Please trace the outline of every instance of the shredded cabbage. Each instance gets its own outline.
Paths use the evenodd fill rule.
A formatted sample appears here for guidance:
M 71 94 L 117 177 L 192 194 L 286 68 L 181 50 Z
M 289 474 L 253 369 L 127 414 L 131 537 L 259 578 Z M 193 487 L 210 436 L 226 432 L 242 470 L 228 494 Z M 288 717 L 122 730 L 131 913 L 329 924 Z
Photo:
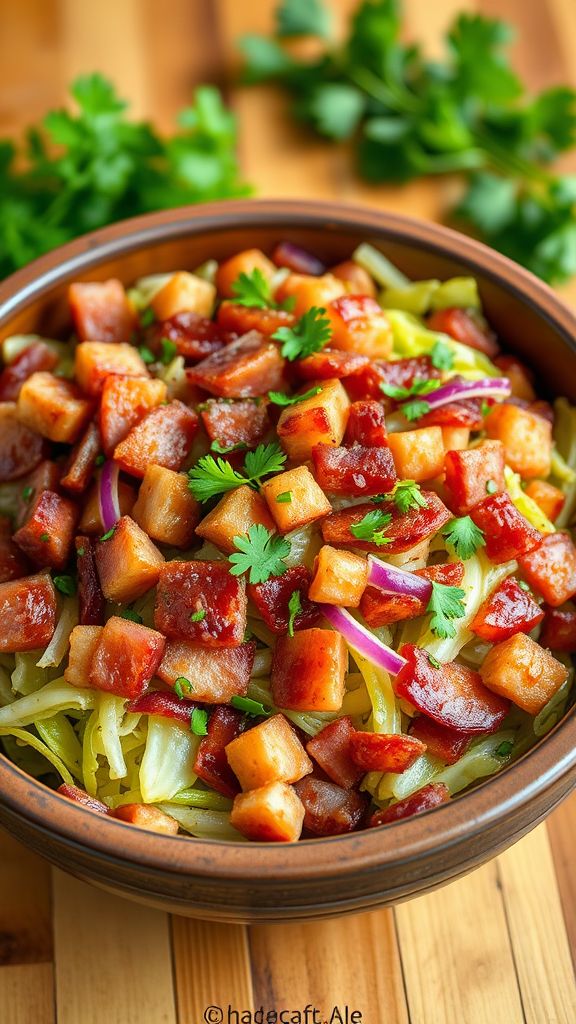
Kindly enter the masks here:
M 393 734 L 401 732 L 401 717 L 396 697 L 393 690 L 390 675 L 361 656 L 354 650 L 353 656 L 364 679 L 371 703 L 373 731 L 377 733 Z
M 381 305 L 386 309 L 394 309 L 404 311 L 420 317 L 429 311 L 434 294 L 440 286 L 440 281 L 432 279 L 414 282 L 402 288 L 394 287 L 386 288 L 380 296 Z
M 36 722 L 35 726 L 40 737 L 46 745 L 66 766 L 72 775 L 78 780 L 82 781 L 82 747 L 74 730 L 68 718 L 61 712 L 51 718 Z
M 184 808 L 176 806 L 172 803 L 162 803 L 159 808 L 177 820 L 182 829 L 199 838 L 244 842 L 248 841 L 230 824 L 230 817 L 229 812 L 195 808 Z
M 93 742 L 96 754 L 102 754 L 108 762 L 110 780 L 124 779 L 128 773 L 124 757 L 122 740 L 120 729 L 124 714 L 124 699 L 105 693 L 99 693 L 97 698 L 96 709 L 98 720 L 95 731 Z
M 43 757 L 54 767 L 65 783 L 72 785 L 74 784 L 74 779 L 59 756 L 52 750 L 38 737 L 24 729 L 13 727 L 0 727 L 0 737 L 10 736 L 19 742 L 27 745 L 31 747 Z
M 397 288 L 405 288 L 411 284 L 410 279 L 393 264 L 386 256 L 373 246 L 367 243 L 363 243 L 357 247 L 352 256 L 352 260 L 364 269 L 379 284 L 384 287 Z
M 497 377 L 501 375 L 500 370 L 482 353 L 458 342 L 445 334 L 428 330 L 416 317 L 403 311 L 388 309 L 387 315 L 392 327 L 394 342 L 394 355 L 399 358 L 410 357 L 430 354 L 436 343 L 440 342 L 450 349 L 454 357 L 452 372 L 472 380 L 487 377 Z
M 14 657 L 15 666 L 11 676 L 12 684 L 12 690 L 17 694 L 26 695 L 36 692 L 48 682 L 48 672 L 38 665 L 40 651 L 31 651 L 33 652 L 16 653 Z
M 186 725 L 173 720 L 150 715 L 148 723 L 148 733 L 139 773 L 140 789 L 145 803 L 153 803 L 169 800 L 180 791 L 192 787 L 197 778 L 193 768 L 200 740 Z
M 520 475 L 512 471 L 509 466 L 505 466 L 504 473 L 506 489 L 513 503 L 519 511 L 536 529 L 545 534 L 555 532 L 555 526 L 546 516 L 538 504 L 522 489 Z
M 70 685 L 61 678 L 48 683 L 37 692 L 31 693 L 16 700 L 11 704 L 0 709 L 0 728 L 22 727 L 51 717 L 61 711 L 67 711 L 74 709 L 81 711 L 86 711 L 94 707 L 97 693 L 93 690 L 80 689 Z
M 479 779 L 494 774 L 502 769 L 510 760 L 514 751 L 514 745 L 509 754 L 503 756 L 496 753 L 502 744 L 515 743 L 516 733 L 511 730 L 502 730 L 475 742 L 471 746 L 454 765 L 446 766 L 433 776 L 432 781 L 445 784 L 453 795 L 461 791 Z
M 476 279 L 472 277 L 454 277 L 442 282 L 432 295 L 431 306 L 433 310 L 440 310 L 448 308 L 481 309 L 481 303 Z
M 164 273 L 145 276 L 137 280 L 133 288 L 129 289 L 127 293 L 130 301 L 137 311 L 141 311 L 148 307 L 154 297 L 173 275 L 173 273 Z
M 13 703 L 15 696 L 13 692 L 8 671 L 2 666 L 0 666 L 0 707 Z
M 78 602 L 77 598 L 70 596 L 63 600 L 59 619 L 52 639 L 37 663 L 37 668 L 59 667 L 66 656 L 70 645 L 70 634 L 79 621 Z

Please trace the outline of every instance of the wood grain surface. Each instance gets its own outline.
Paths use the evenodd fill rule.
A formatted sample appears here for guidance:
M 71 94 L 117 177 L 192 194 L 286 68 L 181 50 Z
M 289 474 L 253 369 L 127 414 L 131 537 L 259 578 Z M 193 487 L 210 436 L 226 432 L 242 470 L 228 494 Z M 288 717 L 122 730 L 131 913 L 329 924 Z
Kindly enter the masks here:
M 318 1010 L 317 1020 L 329 1020 L 334 1007 L 362 1014 L 346 1024 L 517 1024 L 575 1024 L 576 874 L 574 867 L 576 795 L 533 833 L 495 861 L 442 890 L 396 908 L 327 923 L 246 928 L 197 922 L 168 916 L 116 898 L 56 872 L 5 836 L 0 834 L 0 1023 L 8 1024 L 216 1024 L 257 1009 L 302 1011 L 309 1004 Z M 240 153 L 246 178 L 255 184 L 260 195 L 322 197 L 373 204 L 436 220 L 458 190 L 457 180 L 421 181 L 401 189 L 368 186 L 357 180 L 347 147 L 318 144 L 287 119 L 287 100 L 269 88 L 244 89 L 234 84 L 238 64 L 235 40 L 242 33 L 270 28 L 274 0 L 0 0 L 0 136 L 16 133 L 64 99 L 66 83 L 77 73 L 99 70 L 112 77 L 137 114 L 154 120 L 166 131 L 198 82 L 209 80 L 222 84 L 241 121 Z M 564 81 L 576 85 L 576 8 L 574 0 L 405 0 L 405 33 L 425 40 L 431 53 L 438 53 L 441 33 L 455 13 L 463 8 L 505 17 L 518 27 L 513 59 L 534 88 Z M 331 0 L 340 29 L 355 0 Z M 570 284 L 563 293 L 576 304 L 576 286 Z M 574 157 L 564 161 L 565 169 L 576 170 Z

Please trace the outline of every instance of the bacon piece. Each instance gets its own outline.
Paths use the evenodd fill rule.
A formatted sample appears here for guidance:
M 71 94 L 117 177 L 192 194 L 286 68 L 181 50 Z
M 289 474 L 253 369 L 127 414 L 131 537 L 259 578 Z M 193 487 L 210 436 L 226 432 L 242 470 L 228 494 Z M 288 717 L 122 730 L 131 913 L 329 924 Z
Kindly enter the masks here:
M 543 647 L 568 653 L 576 653 L 576 611 L 572 609 L 546 608 L 542 630 L 540 636 L 540 642 Z
M 191 682 L 194 697 L 204 703 L 215 704 L 230 701 L 233 696 L 246 696 L 256 650 L 256 645 L 254 641 L 245 642 L 235 647 L 210 648 L 196 643 L 173 642 L 168 641 L 165 653 L 157 672 L 159 678 L 169 685 L 174 686 L 178 679 L 183 678 Z
M 17 407 L 13 402 L 0 403 L 0 483 L 11 481 L 30 473 L 41 461 L 45 452 L 45 442 L 42 436 L 35 432 L 19 420 L 17 416 Z
M 210 400 L 201 408 L 201 417 L 210 441 L 218 441 L 221 447 L 228 447 L 238 444 L 243 444 L 250 448 L 256 447 L 264 438 L 270 429 L 267 404 L 263 402 L 257 403 L 251 400 L 245 400 L 232 403 L 224 401 Z
M 90 688 L 90 674 L 93 660 L 103 632 L 103 627 L 99 625 L 86 625 L 78 624 L 72 630 L 69 637 L 69 644 L 68 663 L 64 671 L 64 678 L 70 685 L 82 688 Z
M 270 341 L 266 341 L 258 331 L 251 331 L 187 371 L 188 380 L 192 383 L 214 395 L 227 398 L 244 398 L 255 397 L 266 394 L 270 390 L 281 390 L 283 382 L 284 361 L 276 345 Z
M 289 604 L 290 599 L 295 592 L 299 593 L 301 610 L 293 619 L 294 630 L 304 629 L 316 624 L 320 617 L 320 611 L 314 603 L 307 599 L 311 578 L 310 570 L 305 565 L 298 565 L 290 568 L 280 576 L 272 576 L 265 583 L 247 585 L 247 593 L 264 622 L 273 633 L 280 634 L 286 633 L 290 617 Z
M 372 815 L 368 827 L 375 827 L 391 823 L 424 812 L 447 802 L 451 797 L 448 789 L 443 783 L 430 783 L 416 792 L 387 808 Z
M 517 509 L 507 494 L 497 494 L 481 501 L 470 510 L 470 515 L 476 525 L 484 532 L 487 556 L 497 564 L 515 559 L 536 546 L 541 538 L 541 534 L 533 527 Z
M 294 784 L 294 788 L 304 807 L 304 829 L 316 835 L 325 836 L 342 834 L 356 830 L 363 823 L 368 807 L 368 797 L 355 791 L 343 789 L 333 783 L 308 776 Z
M 355 731 L 351 737 L 351 751 L 353 760 L 365 773 L 370 771 L 401 773 L 408 769 L 426 750 L 426 745 L 417 738 L 398 734 L 393 735 L 379 734 L 361 731 Z
M 490 358 L 494 358 L 499 353 L 499 346 L 494 335 L 489 329 L 486 323 L 478 316 L 474 316 L 464 309 L 455 307 L 438 310 L 431 315 L 428 321 L 428 329 L 447 334 L 455 340 L 485 354 Z
M 508 577 L 500 585 L 481 605 L 469 628 L 482 639 L 495 644 L 519 632 L 529 632 L 543 620 L 544 613 L 526 590 L 521 587 L 513 577 Z
M 233 798 L 240 792 L 240 785 L 228 763 L 225 748 L 244 731 L 247 721 L 244 715 L 236 709 L 225 706 L 219 706 L 211 713 L 207 727 L 207 735 L 201 738 L 194 765 L 194 770 L 198 777 L 210 787 L 226 797 Z
M 77 561 L 79 613 L 79 623 L 83 625 L 103 625 L 105 616 L 105 599 L 100 584 L 96 567 L 95 550 L 95 542 L 87 536 L 78 536 L 75 541 Z
M 198 418 L 196 413 L 177 399 L 170 403 L 151 410 L 144 417 L 114 449 L 114 458 L 125 471 L 134 476 L 143 478 L 148 466 L 153 464 L 177 471 L 181 468 L 190 451 L 198 427 Z
M 100 433 L 96 424 L 91 423 L 72 451 L 66 464 L 65 471 L 60 481 L 62 487 L 75 494 L 81 494 L 86 490 L 92 479 L 96 461 L 101 448 L 101 442 Z
M 325 444 L 319 444 L 312 448 L 312 457 L 316 479 L 321 488 L 329 493 L 362 496 L 374 495 L 391 491 L 397 479 L 392 453 L 388 447 L 365 447 L 358 444 L 351 448 L 337 447 Z
M 466 427 L 471 430 L 481 430 L 484 420 L 481 409 L 481 399 L 470 399 L 457 402 L 451 402 L 427 413 L 418 420 L 419 426 L 424 427 L 435 425 L 444 426 Z
M 350 717 L 344 716 L 328 724 L 306 743 L 306 751 L 317 763 L 327 776 L 339 786 L 348 789 L 354 787 L 360 780 L 364 772 L 355 762 L 352 757 L 351 740 L 355 730 Z
M 138 714 L 159 716 L 173 719 L 190 726 L 192 712 L 198 707 L 197 703 L 184 697 L 180 698 L 174 693 L 166 693 L 162 691 L 149 690 L 136 697 L 127 706 L 127 711 Z
M 129 302 L 122 283 L 115 278 L 104 282 L 77 282 L 70 285 L 68 293 L 68 300 L 76 331 L 81 341 L 87 340 L 111 343 L 128 342 L 137 324 L 133 309 Z
M 560 531 L 540 538 L 539 543 L 530 550 L 524 552 L 518 559 L 519 566 L 528 583 L 543 596 L 547 604 L 557 608 L 576 594 L 576 549 L 569 535 Z
M 159 633 L 142 625 L 113 615 L 106 622 L 93 658 L 90 674 L 90 684 L 97 689 L 119 696 L 134 699 L 142 693 L 154 675 L 162 659 L 166 639 Z
M 277 707 L 303 711 L 337 711 L 341 709 L 344 693 L 348 656 L 346 645 L 341 634 L 328 630 L 313 628 L 299 631 L 292 636 L 279 636 L 274 650 L 271 675 L 271 690 L 274 703 Z
M 244 335 L 252 331 L 258 332 L 262 335 L 269 337 L 282 327 L 292 327 L 296 321 L 294 314 L 285 310 L 279 309 L 248 307 L 243 306 L 230 301 L 224 301 L 219 308 L 217 316 L 218 325 L 224 331 L 233 332 L 237 335 Z
M 32 502 L 37 497 L 45 490 L 59 492 L 60 468 L 55 462 L 45 459 L 30 473 L 20 481 L 20 486 L 14 522 L 17 529 L 24 524 L 29 515 Z
M 426 745 L 428 755 L 436 758 L 446 765 L 450 765 L 457 762 L 470 744 L 472 736 L 443 726 L 424 715 L 419 715 L 411 721 L 410 730 L 410 735 L 418 739 Z
M 176 835 L 179 830 L 179 823 L 173 818 L 157 807 L 140 803 L 119 805 L 112 813 L 113 817 L 147 831 L 163 835 Z
M 42 341 L 33 343 L 20 352 L 12 362 L 4 368 L 0 374 L 0 402 L 12 402 L 17 400 L 23 382 L 35 372 L 40 371 L 49 371 L 54 368 L 58 360 L 57 354 Z
M 114 374 L 107 377 L 104 383 L 100 407 L 100 426 L 104 451 L 110 456 L 114 450 L 127 436 L 130 432 L 150 411 L 163 403 L 167 395 L 167 387 L 163 381 L 146 377 L 123 376 Z
M 85 791 L 76 786 L 64 783 L 58 787 L 57 792 L 61 795 L 66 797 L 76 803 L 93 811 L 103 814 L 110 815 L 111 811 L 107 806 L 95 797 L 91 796 Z
M 350 527 L 359 523 L 369 511 L 373 511 L 375 506 L 367 503 L 343 509 L 327 517 L 321 524 L 323 538 L 325 542 L 336 546 L 341 545 L 378 553 L 394 554 L 404 552 L 437 533 L 452 517 L 450 512 L 434 492 L 423 490 L 422 494 L 427 503 L 427 507 L 412 509 L 405 513 L 400 513 L 393 501 L 381 503 L 378 508 L 392 516 L 391 522 L 384 531 L 390 542 L 383 548 L 374 543 L 356 538 L 351 532 Z
M 303 380 L 310 381 L 347 378 L 361 371 L 370 367 L 371 363 L 368 357 L 359 353 L 347 352 L 326 348 L 294 363 L 294 370 Z
M 74 535 L 80 513 L 78 507 L 70 500 L 46 489 L 36 499 L 31 507 L 29 515 L 25 523 L 14 535 L 14 541 L 37 566 L 63 569 L 69 559 L 72 550 Z
M 360 610 L 367 624 L 372 627 L 378 627 L 406 619 L 414 618 L 425 613 L 426 609 L 426 602 L 418 598 L 408 595 L 386 594 L 374 587 L 368 587 L 364 592 L 360 604 Z M 460 586 L 464 576 L 464 566 L 462 562 L 458 562 L 428 567 L 415 571 L 415 575 L 449 586 Z
M 416 380 L 440 379 L 442 372 L 434 367 L 429 356 L 419 356 L 398 360 L 374 361 L 364 368 L 345 378 L 344 384 L 352 400 L 383 399 L 381 384 L 385 383 L 397 387 L 411 388 Z
M 376 447 L 387 446 L 388 439 L 384 409 L 380 402 L 372 400 L 354 402 L 350 407 L 348 421 L 344 438 L 344 442 L 348 445 L 357 444 L 370 447 Z
M 196 362 L 206 358 L 223 348 L 230 339 L 224 330 L 207 317 L 191 311 L 177 313 L 168 319 L 154 322 L 149 329 L 146 335 L 146 342 L 154 353 L 161 353 L 161 342 L 164 338 L 176 345 L 177 354 L 189 361 Z
M 0 619 L 2 626 L 0 633 L 0 652 L 5 653 L 21 652 L 45 647 L 50 641 L 55 630 L 57 606 L 56 592 L 51 579 L 47 574 L 40 574 L 21 579 L 0 583 Z
M 30 564 L 28 560 L 23 553 L 12 540 L 9 533 L 7 536 L 0 536 L 0 583 L 6 582 L 24 577 L 31 571 Z
M 191 561 L 171 561 L 162 566 L 158 583 L 155 611 L 155 626 L 170 640 L 196 642 L 210 648 L 239 646 L 243 641 L 246 625 L 246 607 L 247 603 L 244 580 L 230 575 L 228 563 L 213 561 Z
M 505 488 L 504 471 L 504 448 L 500 441 L 485 441 L 475 448 L 458 451 L 448 451 L 445 456 L 445 483 L 448 504 L 457 516 L 463 516 L 486 497 L 488 486 L 492 493 L 503 492 Z

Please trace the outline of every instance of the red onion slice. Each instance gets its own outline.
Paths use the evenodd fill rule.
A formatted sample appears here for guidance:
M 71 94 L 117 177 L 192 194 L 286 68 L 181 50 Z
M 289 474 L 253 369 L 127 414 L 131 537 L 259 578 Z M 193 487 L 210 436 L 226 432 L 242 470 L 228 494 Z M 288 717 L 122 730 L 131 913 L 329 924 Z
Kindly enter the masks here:
M 506 378 L 488 378 L 474 381 L 455 379 L 432 391 L 415 397 L 422 399 L 431 411 L 451 402 L 471 398 L 498 398 L 503 399 L 509 397 L 511 393 L 510 381 Z M 404 403 L 399 406 L 401 412 Z
M 273 260 L 276 265 L 280 267 L 285 267 L 295 273 L 315 276 L 319 276 L 325 273 L 326 268 L 323 262 L 314 255 L 306 250 L 288 241 L 283 241 L 278 244 L 273 254 Z
M 369 571 L 368 584 L 388 594 L 406 595 L 427 602 L 430 598 L 432 590 L 432 585 L 430 581 L 413 573 L 385 564 L 372 556 L 368 556 Z
M 349 645 L 361 655 L 374 664 L 391 674 L 396 675 L 407 663 L 403 657 L 383 643 L 365 627 L 355 620 L 347 610 L 338 606 L 320 604 L 319 606 L 324 616 L 336 630 L 340 632 Z
M 113 528 L 121 517 L 118 488 L 119 467 L 114 461 L 108 461 L 103 464 L 99 482 L 98 495 L 100 516 L 103 524 L 104 531 L 107 532 Z

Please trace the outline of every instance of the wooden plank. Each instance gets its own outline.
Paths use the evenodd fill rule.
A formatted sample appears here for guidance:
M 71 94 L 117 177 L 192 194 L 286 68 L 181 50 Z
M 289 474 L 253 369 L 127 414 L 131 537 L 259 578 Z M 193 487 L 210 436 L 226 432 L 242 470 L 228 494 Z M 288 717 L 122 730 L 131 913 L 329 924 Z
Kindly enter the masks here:
M 242 1011 L 253 1011 L 254 1005 L 247 933 L 246 927 L 193 920 L 174 916 L 172 920 L 172 940 L 176 996 L 179 1021 L 183 1024 L 201 1019 L 208 1006 L 233 1007 L 242 1015 Z
M 0 1016 L 3 1024 L 55 1024 L 56 1019 L 55 1014 L 53 968 L 51 964 L 37 964 L 33 965 L 17 965 L 0 967 Z
M 411 1024 L 453 1024 L 461 1021 L 467 1024 L 485 1024 L 493 1019 L 496 1007 L 498 1018 L 508 1024 L 522 1024 L 524 1017 L 495 863 L 491 862 L 465 878 L 434 893 L 395 908 L 402 962 L 408 997 Z
M 520 843 L 514 846 L 499 858 L 498 869 L 527 1024 L 541 1024 L 545 1021 L 555 1024 L 572 1024 L 576 1018 L 576 984 L 545 824 L 541 825 Z
M 266 1010 L 300 1010 L 308 1003 L 318 1008 L 321 1019 L 329 1019 L 335 1006 L 339 1007 L 343 1020 L 345 1008 L 362 1011 L 362 1020 L 369 1022 L 381 1020 L 389 1024 L 407 1024 L 408 1018 L 392 911 L 385 910 L 344 919 L 282 926 L 256 926 L 250 929 L 250 933 L 255 1005 Z
M 64 84 L 61 74 L 58 0 L 29 0 L 25 3 L 13 3 L 9 0 L 0 0 L 0 66 L 2 70 L 2 87 L 0 93 L 0 132 L 2 136 L 19 135 L 27 125 L 42 118 L 48 109 L 61 103 Z
M 547 828 L 566 929 L 571 949 L 573 961 L 576 965 L 576 873 L 574 869 L 574 835 L 576 831 L 576 793 L 555 811 L 547 821 Z
M 51 883 L 49 866 L 2 831 L 0 838 L 0 965 L 15 964 L 35 964 L 52 960 L 51 897 Z
M 57 871 L 53 871 L 54 908 L 53 912 L 56 973 L 56 1000 L 59 1024 L 150 1024 L 176 1024 L 168 915 L 152 910 L 86 885 Z

